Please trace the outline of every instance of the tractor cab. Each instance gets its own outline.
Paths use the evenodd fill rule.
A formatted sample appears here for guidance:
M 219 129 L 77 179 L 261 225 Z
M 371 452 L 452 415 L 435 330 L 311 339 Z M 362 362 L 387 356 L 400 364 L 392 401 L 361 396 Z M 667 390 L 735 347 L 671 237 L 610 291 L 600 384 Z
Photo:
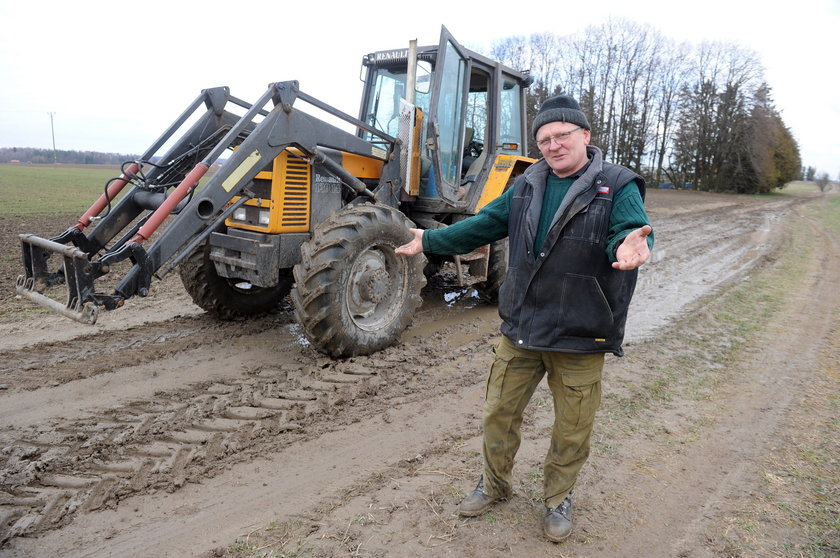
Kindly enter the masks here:
M 526 134 L 524 100 L 530 77 L 460 46 L 444 27 L 438 46 L 418 48 L 413 40 L 407 49 L 377 52 L 363 58 L 367 76 L 358 119 L 302 91 L 297 81 L 272 82 L 256 102 L 249 103 L 232 95 L 227 87 L 206 88 L 136 161 L 128 162 L 75 224 L 54 237 L 20 234 L 24 272 L 16 282 L 17 293 L 80 322 L 94 324 L 100 308 L 115 310 L 132 296 L 149 296 L 153 278 L 161 278 L 176 268 L 194 304 L 223 319 L 260 315 L 273 309 L 289 294 L 307 340 L 324 353 L 337 357 L 369 354 L 395 343 L 420 305 L 426 274 L 448 262 L 445 256 L 429 254 L 426 260 L 398 255 L 394 248 L 408 241 L 411 227 L 443 228 L 469 216 L 500 195 L 533 160 L 524 156 Z M 507 241 L 501 241 L 452 258 L 460 286 L 472 285 L 487 301 L 496 299 L 507 269 Z M 96 282 L 107 274 L 119 283 L 110 293 L 97 290 Z M 64 304 L 47 295 L 50 288 L 66 285 L 67 298 Z M 358 131 L 349 131 L 321 118 L 337 118 Z
M 526 152 L 525 90 L 531 82 L 530 76 L 464 48 L 443 27 L 439 44 L 435 46 L 380 51 L 365 55 L 362 66 L 366 69 L 365 86 L 360 109 L 360 120 L 382 132 L 414 147 L 419 156 L 419 185 L 414 192 L 406 190 L 403 198 L 432 206 L 437 205 L 476 209 L 481 199 L 483 188 L 474 188 L 475 184 L 484 185 L 497 157 L 501 155 L 524 157 Z M 416 137 L 403 138 L 406 119 L 411 119 L 418 130 Z M 360 136 L 371 142 L 384 141 L 369 132 L 361 131 Z M 416 107 L 416 116 L 411 113 L 411 107 Z

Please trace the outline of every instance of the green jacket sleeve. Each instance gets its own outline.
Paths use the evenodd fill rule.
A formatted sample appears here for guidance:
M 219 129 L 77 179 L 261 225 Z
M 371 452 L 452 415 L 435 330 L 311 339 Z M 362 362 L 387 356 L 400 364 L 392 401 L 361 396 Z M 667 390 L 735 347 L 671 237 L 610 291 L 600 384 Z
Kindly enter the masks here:
M 628 234 L 634 230 L 650 224 L 638 186 L 636 181 L 632 181 L 615 194 L 608 232 L 606 251 L 611 262 L 616 262 L 615 252 L 618 246 Z M 648 247 L 652 250 L 654 243 L 654 235 L 652 231 L 647 238 Z
M 508 219 L 513 188 L 509 188 L 507 191 L 488 204 L 475 215 L 441 229 L 430 229 L 424 231 L 422 239 L 424 252 L 449 255 L 466 254 L 481 246 L 494 242 L 508 236 Z

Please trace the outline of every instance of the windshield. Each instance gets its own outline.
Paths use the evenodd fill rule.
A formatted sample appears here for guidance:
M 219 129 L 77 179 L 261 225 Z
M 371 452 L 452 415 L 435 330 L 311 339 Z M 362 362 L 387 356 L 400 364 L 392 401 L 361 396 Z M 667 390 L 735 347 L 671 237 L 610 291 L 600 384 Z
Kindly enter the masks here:
M 368 105 L 365 110 L 365 121 L 369 124 L 381 131 L 392 136 L 396 136 L 398 131 L 400 99 L 406 98 L 406 71 L 402 68 L 396 69 L 378 68 L 374 71 L 373 82 L 373 88 Z M 430 93 L 415 92 L 415 105 L 428 115 Z M 371 142 L 375 139 L 372 134 L 366 133 L 364 138 Z

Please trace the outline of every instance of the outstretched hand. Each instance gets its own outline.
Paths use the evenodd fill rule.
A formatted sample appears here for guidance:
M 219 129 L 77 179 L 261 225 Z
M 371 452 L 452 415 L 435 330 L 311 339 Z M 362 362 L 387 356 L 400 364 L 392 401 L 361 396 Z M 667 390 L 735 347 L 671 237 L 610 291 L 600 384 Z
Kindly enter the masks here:
M 652 231 L 651 226 L 645 225 L 627 235 L 616 250 L 616 255 L 617 261 L 612 264 L 613 268 L 621 270 L 630 270 L 638 268 L 646 262 L 650 256 L 650 251 L 647 242 L 647 237 Z
M 422 240 L 423 230 L 421 229 L 410 228 L 409 230 L 414 236 L 413 240 L 395 249 L 396 254 L 408 256 L 414 256 L 423 252 Z

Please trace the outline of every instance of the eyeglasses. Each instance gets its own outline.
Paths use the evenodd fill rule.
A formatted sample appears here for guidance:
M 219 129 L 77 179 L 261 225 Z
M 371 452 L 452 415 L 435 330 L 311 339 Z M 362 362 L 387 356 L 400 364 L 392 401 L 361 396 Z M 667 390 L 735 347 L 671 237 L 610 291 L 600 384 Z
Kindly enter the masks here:
M 560 133 L 538 140 L 537 144 L 539 148 L 543 148 L 549 146 L 553 142 L 560 146 L 564 144 L 573 133 L 583 128 L 579 126 L 575 128 L 566 132 Z

